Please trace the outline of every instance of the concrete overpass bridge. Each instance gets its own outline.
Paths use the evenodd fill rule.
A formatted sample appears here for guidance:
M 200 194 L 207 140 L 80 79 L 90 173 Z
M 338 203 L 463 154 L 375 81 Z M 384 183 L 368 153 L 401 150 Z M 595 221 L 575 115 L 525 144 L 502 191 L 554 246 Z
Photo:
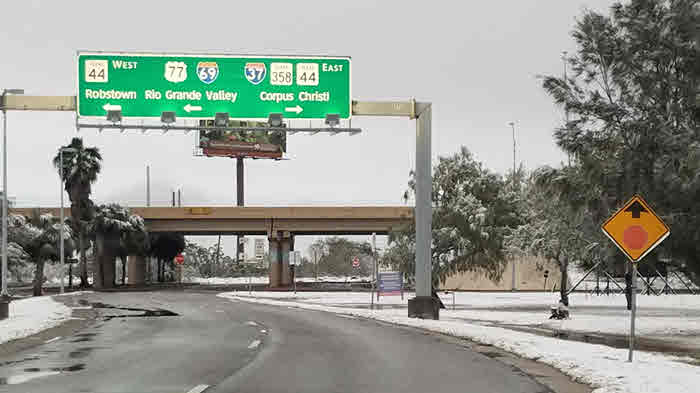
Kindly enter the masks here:
M 410 223 L 414 220 L 413 207 L 381 206 L 377 207 L 200 207 L 130 207 L 130 211 L 143 217 L 149 232 L 178 232 L 187 235 L 267 235 L 269 243 L 270 264 L 269 277 L 271 287 L 286 286 L 291 284 L 289 265 L 289 251 L 294 250 L 294 235 L 364 235 L 373 233 L 384 234 Z M 16 214 L 29 215 L 35 208 L 14 208 L 9 211 Z M 50 212 L 56 216 L 60 213 L 59 208 L 39 208 L 41 213 Z M 70 208 L 63 208 L 67 218 L 70 214 Z M 134 262 L 134 269 L 139 265 Z

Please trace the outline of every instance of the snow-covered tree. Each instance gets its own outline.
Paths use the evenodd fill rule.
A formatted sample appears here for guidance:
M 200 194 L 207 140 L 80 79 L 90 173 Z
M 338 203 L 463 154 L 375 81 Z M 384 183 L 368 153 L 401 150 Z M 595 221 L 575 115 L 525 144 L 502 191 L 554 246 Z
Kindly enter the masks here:
M 679 267 L 700 283 L 700 176 L 700 139 L 698 110 L 696 96 L 700 80 L 700 47 L 698 43 L 699 9 L 697 0 L 631 0 L 625 3 L 614 3 L 608 15 L 588 10 L 577 20 L 572 35 L 579 49 L 567 59 L 570 72 L 567 79 L 556 76 L 543 77 L 543 87 L 555 102 L 569 112 L 569 121 L 554 132 L 556 143 L 573 158 L 585 181 L 579 191 L 588 195 L 584 210 L 600 224 L 634 194 L 641 194 L 671 227 L 672 236 L 644 260 L 645 265 L 654 264 L 660 254 L 672 255 Z
M 441 157 L 434 169 L 432 191 L 433 216 L 432 233 L 432 247 L 431 251 L 433 274 L 432 280 L 435 287 L 449 276 L 455 273 L 468 271 L 481 271 L 487 273 L 490 278 L 499 279 L 506 265 L 504 239 L 507 234 L 521 223 L 521 213 L 519 209 L 519 188 L 506 182 L 503 177 L 488 170 L 479 162 L 475 160 L 467 148 L 463 147 L 459 152 L 449 157 Z M 415 223 L 408 227 L 391 234 L 389 247 L 382 258 L 383 263 L 388 264 L 403 272 L 410 281 L 415 273 Z M 415 189 L 415 181 L 411 173 L 407 195 L 411 196 Z
M 122 238 L 128 233 L 133 230 L 133 223 L 138 220 L 132 219 L 128 209 L 116 204 L 100 205 L 95 211 L 94 217 L 90 224 L 88 231 L 94 234 L 95 238 L 95 276 L 93 281 L 96 287 L 110 288 L 114 286 L 116 277 L 115 270 L 115 264 L 117 256 L 124 255 Z
M 30 260 L 35 263 L 34 286 L 33 292 L 34 296 L 41 296 L 44 279 L 44 265 L 46 261 L 57 262 L 60 258 L 60 236 L 61 224 L 59 218 L 49 214 L 40 214 L 36 209 L 28 219 L 18 215 L 10 215 L 8 225 L 8 257 L 24 262 Z M 72 232 L 69 225 L 63 223 L 64 235 L 64 252 L 67 257 L 73 252 L 74 245 L 71 238 Z M 15 270 L 21 266 L 15 265 Z
M 71 224 L 77 235 L 78 241 L 78 249 L 80 253 L 81 275 L 81 287 L 88 287 L 86 255 L 85 253 L 89 246 L 86 242 L 87 235 L 85 230 L 92 219 L 94 205 L 90 198 L 92 184 L 97 180 L 97 176 L 100 172 L 102 158 L 97 148 L 84 146 L 82 139 L 75 137 L 68 145 L 59 147 L 59 151 L 53 159 L 53 164 L 57 170 L 63 169 L 63 178 L 65 182 L 65 188 L 71 202 Z M 68 149 L 62 153 L 63 162 L 61 163 L 60 149 Z
M 548 167 L 541 167 L 533 173 L 523 189 L 522 207 L 524 214 L 523 224 L 517 227 L 506 239 L 510 253 L 515 256 L 528 254 L 541 257 L 556 264 L 561 272 L 561 280 L 558 286 L 562 302 L 568 306 L 568 266 L 591 258 L 591 253 L 600 241 L 601 233 L 582 204 L 571 203 L 576 197 L 567 193 L 581 187 L 576 181 L 576 167 L 566 167 L 559 169 Z

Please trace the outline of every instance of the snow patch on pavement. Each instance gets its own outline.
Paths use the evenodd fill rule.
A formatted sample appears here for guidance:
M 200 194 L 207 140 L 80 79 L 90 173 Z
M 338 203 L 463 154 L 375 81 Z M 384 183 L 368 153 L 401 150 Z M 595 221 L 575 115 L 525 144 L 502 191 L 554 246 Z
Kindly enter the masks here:
M 6 342 L 29 336 L 58 325 L 71 318 L 71 309 L 49 297 L 35 297 L 12 301 L 9 306 L 9 318 L 4 320 L 0 321 L 0 344 Z
M 335 313 L 379 320 L 392 323 L 426 329 L 454 336 L 467 338 L 483 344 L 492 345 L 517 354 L 523 357 L 539 361 L 553 366 L 578 381 L 595 387 L 594 393 L 629 393 L 654 392 L 695 393 L 700 382 L 700 368 L 681 361 L 688 359 L 654 353 L 636 351 L 634 363 L 627 363 L 627 350 L 600 345 L 563 340 L 496 327 L 484 326 L 456 320 L 441 320 L 437 321 L 408 318 L 405 309 L 373 310 L 305 303 L 297 298 L 304 298 L 319 294 L 291 296 L 284 300 L 274 300 L 268 298 L 281 297 L 279 293 L 257 293 L 255 297 L 241 296 L 234 292 L 217 295 L 225 298 L 263 304 L 301 308 Z M 334 295 L 339 297 L 348 293 Z M 492 294 L 483 295 L 500 296 Z

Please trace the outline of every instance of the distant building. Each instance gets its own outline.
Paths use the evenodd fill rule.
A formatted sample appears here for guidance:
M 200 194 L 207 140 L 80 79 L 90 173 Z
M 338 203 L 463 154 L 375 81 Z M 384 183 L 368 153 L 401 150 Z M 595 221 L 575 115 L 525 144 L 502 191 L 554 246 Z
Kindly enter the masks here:
M 267 263 L 266 259 L 265 259 L 267 247 L 267 238 L 251 237 L 245 237 L 242 243 L 244 244 L 243 249 L 243 253 L 241 256 L 241 262 L 248 264 L 256 264 L 262 267 Z
M 551 291 L 555 284 L 558 291 L 561 279 L 561 275 L 558 266 L 554 263 L 548 262 L 542 259 L 534 257 L 520 257 L 522 258 L 511 259 L 506 266 L 500 281 L 492 281 L 486 274 L 479 272 L 469 272 L 457 273 L 447 278 L 444 284 L 441 284 L 441 289 L 450 290 L 479 290 L 510 291 L 512 288 L 512 275 L 513 263 L 516 262 L 516 290 L 531 290 L 542 291 L 545 287 L 545 279 L 544 274 L 545 270 L 549 273 L 546 282 L 546 289 Z
M 254 258 L 261 261 L 263 260 L 265 253 L 265 247 L 266 239 L 260 238 L 256 238 L 254 241 Z

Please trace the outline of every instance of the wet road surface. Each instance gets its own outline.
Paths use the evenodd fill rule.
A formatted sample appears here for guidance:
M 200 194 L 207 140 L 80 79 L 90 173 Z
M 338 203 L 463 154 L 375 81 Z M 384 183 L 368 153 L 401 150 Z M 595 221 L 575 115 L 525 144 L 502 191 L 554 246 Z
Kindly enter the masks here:
M 384 393 L 401 392 L 545 393 L 550 391 L 523 373 L 503 363 L 437 336 L 412 329 L 394 327 L 375 322 L 312 311 L 250 304 L 218 298 L 212 293 L 171 291 L 167 292 L 84 294 L 80 306 L 98 306 L 103 316 L 92 325 L 69 337 L 55 338 L 38 347 L 0 358 L 0 391 L 47 393 L 75 392 L 98 393 L 155 392 L 182 393 L 203 391 L 207 393 L 232 392 L 380 392 Z

